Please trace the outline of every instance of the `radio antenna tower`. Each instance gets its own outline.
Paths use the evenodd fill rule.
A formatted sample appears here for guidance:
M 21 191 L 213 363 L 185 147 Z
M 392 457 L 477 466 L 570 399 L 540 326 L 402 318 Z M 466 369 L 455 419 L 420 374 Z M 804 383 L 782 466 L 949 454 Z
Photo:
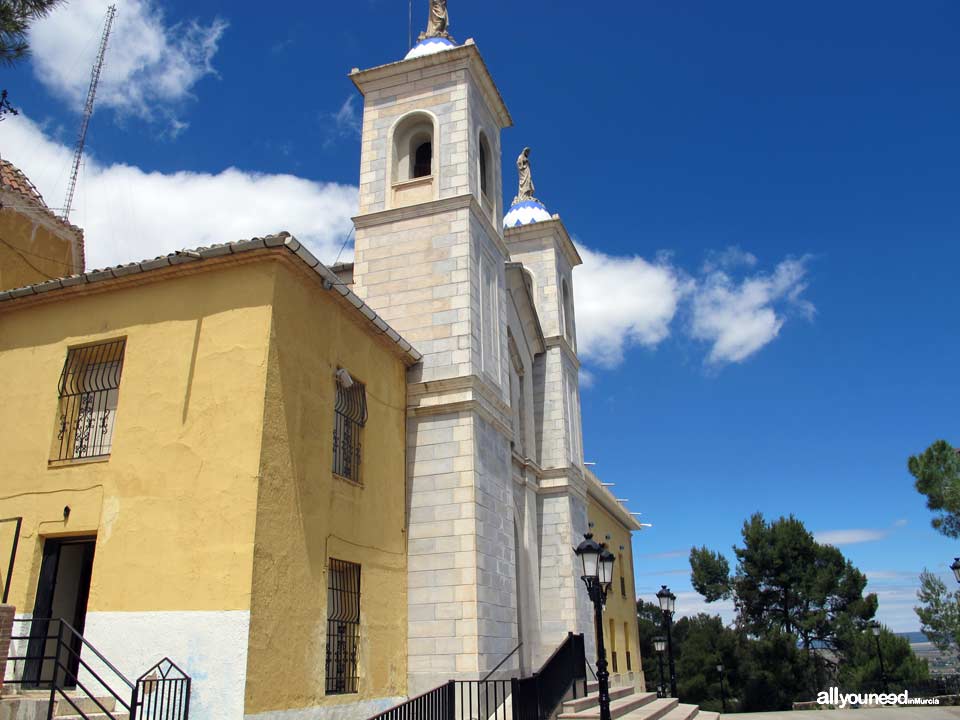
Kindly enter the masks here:
M 91 72 L 91 78 L 82 118 L 80 130 L 75 148 L 71 175 L 69 181 L 67 193 L 62 213 L 62 220 L 68 220 L 72 205 L 85 144 L 88 127 L 93 113 L 95 97 L 103 65 L 109 37 L 116 12 L 116 5 L 110 5 L 107 11 L 105 26 L 100 42 L 97 57 Z

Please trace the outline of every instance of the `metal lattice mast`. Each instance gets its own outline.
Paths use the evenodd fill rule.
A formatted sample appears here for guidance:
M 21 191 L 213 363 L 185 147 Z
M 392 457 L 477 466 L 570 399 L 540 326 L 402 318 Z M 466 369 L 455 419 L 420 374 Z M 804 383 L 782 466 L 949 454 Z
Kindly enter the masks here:
M 84 149 L 87 131 L 93 113 L 95 97 L 103 65 L 109 37 L 116 12 L 116 5 L 111 5 L 107 11 L 106 20 L 103 34 L 100 41 L 97 57 L 91 72 L 91 78 L 82 118 L 81 126 L 74 152 L 74 159 L 66 197 L 62 213 L 62 219 L 68 220 L 72 205 L 81 161 Z

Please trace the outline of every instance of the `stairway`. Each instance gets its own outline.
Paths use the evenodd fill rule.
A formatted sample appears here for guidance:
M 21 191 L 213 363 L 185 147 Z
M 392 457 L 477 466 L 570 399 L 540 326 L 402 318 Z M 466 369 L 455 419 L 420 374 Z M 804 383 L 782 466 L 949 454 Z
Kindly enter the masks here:
M 129 716 L 125 709 L 117 708 L 116 700 L 112 696 L 96 698 L 99 702 L 110 714 L 106 713 L 89 697 L 68 691 L 69 697 L 81 712 L 72 706 L 69 702 L 59 695 L 55 701 L 53 717 L 59 720 L 93 720 L 128 720 Z M 46 719 L 49 705 L 49 691 L 37 691 L 29 690 L 17 695 L 5 695 L 0 702 L 0 720 L 27 720 Z
M 622 687 L 610 690 L 610 711 L 612 720 L 623 718 L 627 720 L 711 720 L 717 720 L 720 714 L 712 712 L 701 712 L 696 705 L 682 704 L 675 698 L 657 698 L 655 693 L 637 693 L 633 687 Z M 564 702 L 556 720 L 599 720 L 600 716 L 598 689 L 597 683 L 588 683 L 586 697 Z

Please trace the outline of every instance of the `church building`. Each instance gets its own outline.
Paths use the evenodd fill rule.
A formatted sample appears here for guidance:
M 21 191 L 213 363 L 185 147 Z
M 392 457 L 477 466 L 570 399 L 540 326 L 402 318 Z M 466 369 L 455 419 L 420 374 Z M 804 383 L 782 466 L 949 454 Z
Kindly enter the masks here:
M 584 463 L 574 282 L 581 258 L 562 220 L 535 196 L 531 149 L 505 150 L 501 133 L 513 125 L 510 114 L 474 40 L 456 43 L 446 25 L 446 2 L 433 1 L 429 29 L 402 60 L 349 74 L 364 101 L 354 262 L 326 267 L 290 234 L 232 242 L 84 273 L 80 230 L 45 220 L 63 240 L 64 262 L 79 263 L 66 278 L 13 274 L 19 287 L 0 286 L 0 417 L 11 431 L 0 437 L 6 472 L 0 479 L 1 516 L 21 518 L 14 572 L 2 577 L 22 630 L 57 611 L 130 680 L 167 656 L 193 680 L 191 716 L 215 719 L 366 718 L 451 680 L 522 677 L 535 673 L 570 633 L 583 633 L 589 664 L 595 659 L 594 614 L 573 549 L 589 531 L 618 558 L 603 623 L 608 658 L 618 682 L 645 690 L 638 644 L 631 536 L 642 525 Z M 14 642 L 6 672 L 8 687 L 43 686 L 45 666 Z M 0 223 L 17 226 L 16 205 L 4 203 Z

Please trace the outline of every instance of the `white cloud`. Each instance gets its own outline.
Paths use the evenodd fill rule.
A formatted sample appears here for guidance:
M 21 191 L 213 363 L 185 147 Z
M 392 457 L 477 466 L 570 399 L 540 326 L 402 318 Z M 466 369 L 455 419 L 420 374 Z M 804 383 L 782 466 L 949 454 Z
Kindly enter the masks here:
M 669 326 L 676 313 L 680 300 L 687 290 L 687 282 L 666 260 L 651 263 L 638 256 L 613 256 L 578 245 L 583 264 L 577 271 L 574 286 L 577 320 L 578 349 L 582 357 L 602 367 L 614 367 L 622 362 L 625 349 L 634 345 L 654 347 L 669 335 Z
M 205 25 L 196 19 L 169 25 L 155 0 L 122 0 L 118 6 L 97 96 L 97 106 L 112 108 L 122 115 L 134 115 L 148 120 L 163 119 L 175 134 L 186 125 L 176 117 L 179 106 L 192 96 L 192 89 L 201 78 L 214 72 L 212 61 L 228 23 L 218 18 Z M 90 0 L 71 0 L 34 24 L 29 34 L 35 72 L 38 78 L 52 93 L 66 101 L 77 111 L 82 110 L 104 21 L 106 3 Z
M 839 546 L 877 541 L 886 538 L 890 531 L 885 530 L 865 529 L 841 529 L 837 530 L 822 531 L 815 533 L 815 539 L 818 543 Z
M 70 220 L 85 229 L 88 269 L 148 258 L 183 248 L 235 240 L 287 230 L 307 245 L 322 261 L 333 261 L 352 225 L 350 218 L 356 211 L 357 189 L 351 186 L 314 182 L 288 175 L 250 173 L 231 168 L 216 174 L 187 172 L 169 174 L 149 173 L 127 164 L 102 165 L 93 157 L 87 157 Z M 72 153 L 69 148 L 47 137 L 37 125 L 22 115 L 0 123 L 0 154 L 23 170 L 38 187 L 50 206 L 58 206 L 63 196 Z M 347 250 L 342 259 L 350 258 Z
M 745 360 L 777 337 L 785 321 L 787 310 L 797 311 L 810 318 L 814 311 L 813 305 L 800 297 L 806 288 L 806 258 L 783 260 L 770 275 L 759 273 L 738 282 L 725 270 L 714 264 L 697 286 L 692 299 L 692 321 L 690 330 L 692 337 L 712 343 L 707 363 L 717 365 Z

